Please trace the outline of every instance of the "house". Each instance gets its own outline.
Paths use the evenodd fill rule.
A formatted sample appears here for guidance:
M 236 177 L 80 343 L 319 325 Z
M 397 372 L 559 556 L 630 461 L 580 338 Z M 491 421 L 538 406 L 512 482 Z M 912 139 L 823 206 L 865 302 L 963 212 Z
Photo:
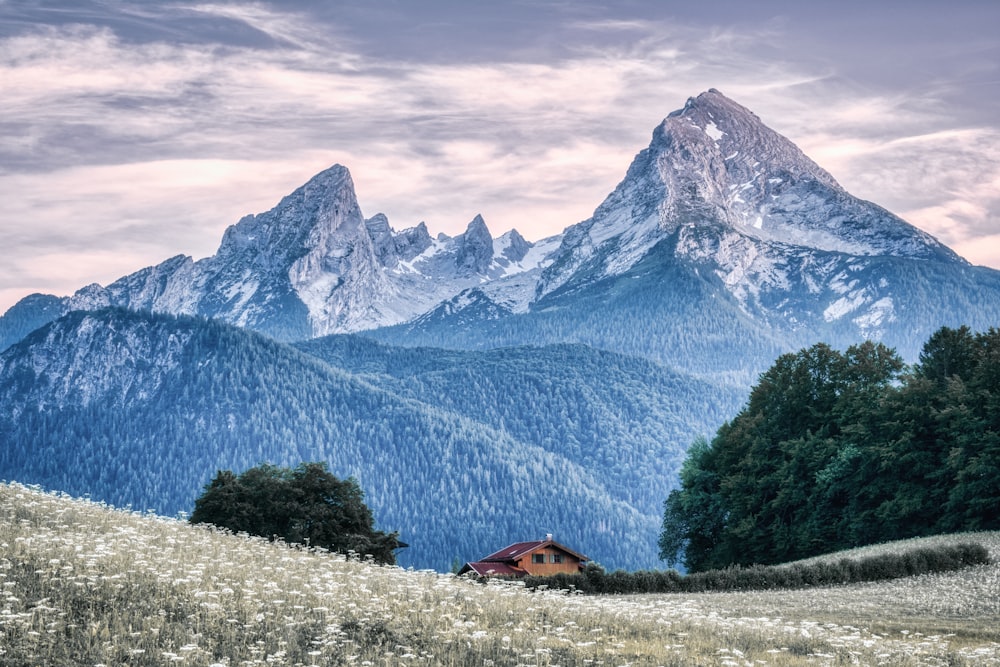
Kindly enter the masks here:
M 457 574 L 473 572 L 481 576 L 489 576 L 518 578 L 530 575 L 551 575 L 559 573 L 567 573 L 571 574 L 580 572 L 587 560 L 586 556 L 576 552 L 553 540 L 551 533 L 543 540 L 514 543 L 478 561 L 466 563 Z

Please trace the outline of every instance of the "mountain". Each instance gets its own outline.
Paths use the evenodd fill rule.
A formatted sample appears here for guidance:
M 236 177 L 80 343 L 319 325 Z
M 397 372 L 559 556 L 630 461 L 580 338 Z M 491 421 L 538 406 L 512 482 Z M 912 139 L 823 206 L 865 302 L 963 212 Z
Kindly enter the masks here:
M 566 229 L 521 311 L 512 310 L 500 283 L 470 288 L 408 324 L 372 333 L 382 341 L 416 344 L 435 339 L 459 347 L 485 347 L 533 342 L 573 341 L 642 356 L 721 381 L 746 386 L 779 354 L 822 340 L 841 347 L 868 338 L 882 340 L 913 361 L 923 340 L 939 327 L 966 324 L 983 330 L 1000 320 L 1000 272 L 973 266 L 927 234 L 876 205 L 853 197 L 791 142 L 764 125 L 756 115 L 713 89 L 688 100 L 684 108 L 670 114 L 654 131 L 650 145 L 635 157 L 624 179 L 587 220 Z
M 1000 272 L 971 265 L 934 239 L 876 205 L 854 197 L 790 142 L 718 91 L 709 89 L 663 120 L 615 189 L 588 219 L 533 244 L 514 231 L 494 239 L 480 215 L 459 236 L 431 235 L 424 224 L 396 232 L 384 215 L 362 216 L 347 168 L 337 165 L 319 174 L 267 212 L 245 217 L 226 231 L 216 255 L 197 261 L 181 255 L 103 286 L 90 284 L 69 297 L 30 295 L 0 319 L 0 476 L 168 513 L 186 509 L 216 468 L 244 469 L 265 460 L 280 464 L 326 459 L 336 474 L 358 476 L 383 530 L 399 530 L 413 548 L 402 562 L 446 568 L 453 557 L 472 558 L 531 535 L 555 532 L 607 566 L 653 566 L 661 503 L 674 484 L 684 450 L 695 436 L 709 434 L 739 407 L 739 398 L 779 354 L 821 342 L 842 348 L 868 337 L 883 341 L 914 362 L 924 341 L 942 326 L 987 330 L 1000 320 Z
M 394 231 L 383 214 L 363 219 L 348 169 L 338 164 L 315 176 L 267 213 L 247 216 L 226 230 L 216 255 L 197 261 L 181 255 L 121 278 L 106 287 L 90 285 L 65 298 L 31 294 L 0 318 L 0 349 L 7 347 L 41 324 L 72 310 L 92 310 L 110 306 L 216 318 L 284 341 L 299 340 L 333 333 L 362 330 L 407 321 L 470 286 L 535 269 L 552 243 L 531 244 L 514 230 L 494 240 L 481 216 L 476 215 L 462 235 L 431 237 L 424 223 L 401 232 Z
M 89 285 L 70 297 L 28 296 L 0 318 L 0 348 L 13 343 L 41 324 L 71 310 L 114 306 L 217 318 L 286 342 L 361 330 L 383 342 L 471 349 L 571 341 L 646 358 L 722 383 L 747 388 L 778 354 L 823 341 L 842 347 L 866 338 L 879 339 L 914 360 L 922 341 L 941 326 L 987 328 L 1000 320 L 1000 272 L 970 265 L 932 237 L 876 205 L 854 197 L 788 140 L 762 123 L 752 112 L 711 88 L 666 117 L 631 164 L 623 180 L 587 220 L 568 227 L 563 234 L 531 244 L 514 230 L 494 240 L 481 216 L 476 216 L 462 235 L 432 237 L 423 223 L 397 233 L 383 214 L 363 218 L 347 168 L 337 165 L 319 174 L 266 213 L 248 216 L 227 230 L 216 255 L 196 262 L 181 255 L 105 286 Z
M 0 477 L 168 515 L 192 510 L 194 498 L 219 468 L 240 471 L 265 461 L 284 466 L 322 459 L 338 477 L 356 476 L 381 529 L 398 530 L 410 547 L 401 553 L 401 564 L 446 570 L 455 558 L 469 560 L 513 542 L 552 531 L 609 567 L 654 567 L 663 500 L 674 484 L 689 441 L 711 432 L 736 407 L 740 397 L 635 358 L 566 345 L 473 353 L 427 349 L 395 349 L 352 336 L 332 336 L 293 347 L 218 321 L 114 309 L 91 312 L 75 311 L 38 329 L 0 355 Z

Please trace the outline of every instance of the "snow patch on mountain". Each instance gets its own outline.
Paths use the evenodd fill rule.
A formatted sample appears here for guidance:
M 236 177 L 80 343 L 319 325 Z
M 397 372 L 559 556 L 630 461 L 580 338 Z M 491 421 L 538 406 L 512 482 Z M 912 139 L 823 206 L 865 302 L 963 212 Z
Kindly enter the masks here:
M 347 169 L 339 164 L 319 173 L 264 214 L 248 215 L 227 229 L 216 255 L 197 261 L 182 255 L 126 276 L 105 287 L 91 284 L 55 305 L 39 298 L 19 308 L 18 320 L 33 323 L 58 311 L 114 306 L 219 318 L 285 341 L 368 329 L 474 311 L 483 317 L 526 312 L 541 299 L 627 274 L 659 246 L 679 261 L 693 263 L 701 276 L 713 276 L 750 317 L 763 317 L 769 327 L 784 320 L 802 327 L 806 321 L 830 323 L 849 318 L 862 331 L 879 329 L 895 317 L 891 280 L 883 275 L 878 283 L 858 278 L 875 257 L 969 265 L 936 240 L 875 205 L 851 196 L 824 170 L 748 110 L 711 88 L 668 115 L 653 131 L 649 145 L 635 156 L 624 178 L 588 219 L 569 227 L 560 235 L 531 244 L 514 229 L 494 239 L 481 215 L 474 215 L 463 234 L 431 236 L 423 222 L 397 233 L 383 213 L 364 219 Z
M 713 140 L 717 142 L 723 137 L 725 133 L 718 128 L 713 121 L 708 121 L 704 128 L 705 133 L 709 135 Z
M 861 290 L 853 291 L 831 303 L 823 312 L 824 319 L 829 322 L 839 319 L 861 307 L 866 301 L 866 290 Z
M 552 261 L 552 255 L 560 246 L 562 239 L 561 234 L 539 240 L 532 245 L 518 262 L 513 262 L 504 275 L 508 276 L 523 272 L 544 268 Z
M 870 305 L 867 311 L 853 320 L 856 326 L 870 338 L 882 338 L 886 325 L 896 321 L 895 306 L 891 297 L 886 296 L 879 299 Z

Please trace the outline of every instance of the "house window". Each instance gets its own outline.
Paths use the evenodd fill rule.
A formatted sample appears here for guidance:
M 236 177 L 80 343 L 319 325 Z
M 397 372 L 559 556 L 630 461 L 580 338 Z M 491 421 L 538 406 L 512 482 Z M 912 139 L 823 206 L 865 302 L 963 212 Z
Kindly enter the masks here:
M 532 554 L 532 564 L 545 564 L 545 554 Z
M 551 557 L 551 562 L 555 564 L 559 564 L 563 562 L 563 558 L 562 554 L 553 554 Z

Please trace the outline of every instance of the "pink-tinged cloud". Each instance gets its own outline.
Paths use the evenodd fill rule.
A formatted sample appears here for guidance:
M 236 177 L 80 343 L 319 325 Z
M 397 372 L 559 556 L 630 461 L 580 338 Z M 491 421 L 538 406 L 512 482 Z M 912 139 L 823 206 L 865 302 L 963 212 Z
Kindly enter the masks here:
M 480 212 L 495 235 L 514 227 L 531 240 L 550 235 L 589 216 L 616 184 L 661 119 L 690 96 L 716 86 L 798 144 L 854 194 L 883 205 L 938 237 L 975 262 L 1000 267 L 992 250 L 1000 217 L 1000 127 L 958 119 L 959 111 L 976 100 L 953 100 L 947 82 L 896 88 L 867 86 L 842 75 L 835 60 L 786 51 L 788 21 L 698 25 L 661 18 L 575 17 L 554 28 L 573 38 L 562 45 L 520 49 L 509 57 L 405 58 L 357 48 L 360 40 L 346 23 L 323 21 L 273 5 L 193 5 L 184 14 L 246 26 L 256 42 L 218 45 L 202 40 L 127 40 L 107 27 L 41 26 L 0 40 L 0 128 L 0 243 L 17 261 L 0 268 L 0 311 L 31 290 L 66 294 L 90 282 L 103 282 L 180 253 L 200 257 L 215 251 L 223 230 L 244 214 L 266 210 L 318 171 L 338 162 L 351 169 L 364 214 L 385 213 L 397 230 L 426 220 L 432 232 L 458 233 Z M 139 4 L 130 11 L 151 26 L 164 9 Z M 393 36 L 378 35 L 388 51 Z

